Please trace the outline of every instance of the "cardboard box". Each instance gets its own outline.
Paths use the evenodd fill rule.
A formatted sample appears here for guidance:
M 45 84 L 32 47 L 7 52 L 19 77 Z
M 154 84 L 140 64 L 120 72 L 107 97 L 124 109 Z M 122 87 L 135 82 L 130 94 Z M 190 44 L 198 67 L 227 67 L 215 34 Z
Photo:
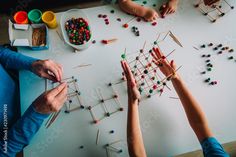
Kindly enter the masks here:
M 32 49 L 33 50 L 41 50 L 48 49 L 49 47 L 48 33 L 48 29 L 46 25 L 44 24 L 16 24 L 12 23 L 9 19 L 9 37 L 12 46 L 23 47 L 28 47 Z

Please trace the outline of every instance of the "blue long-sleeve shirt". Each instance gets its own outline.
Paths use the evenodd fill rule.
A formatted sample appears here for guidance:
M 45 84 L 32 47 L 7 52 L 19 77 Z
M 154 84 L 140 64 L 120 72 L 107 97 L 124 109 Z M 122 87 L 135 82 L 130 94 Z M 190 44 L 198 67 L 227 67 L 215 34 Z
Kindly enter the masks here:
M 11 69 L 20 70 L 22 69 L 27 70 L 31 70 L 31 66 L 33 62 L 37 60 L 37 59 L 25 56 L 19 53 L 14 52 L 4 47 L 0 46 L 0 104 L 0 138 L 1 136 L 0 143 L 0 157 L 10 156 L 15 156 L 19 152 L 26 146 L 27 146 L 34 135 L 37 132 L 44 120 L 49 115 L 44 115 L 36 112 L 32 104 L 21 118 L 17 117 L 19 111 L 17 110 L 19 107 L 19 98 L 18 100 L 19 93 L 17 85 L 14 81 L 6 71 L 5 69 Z

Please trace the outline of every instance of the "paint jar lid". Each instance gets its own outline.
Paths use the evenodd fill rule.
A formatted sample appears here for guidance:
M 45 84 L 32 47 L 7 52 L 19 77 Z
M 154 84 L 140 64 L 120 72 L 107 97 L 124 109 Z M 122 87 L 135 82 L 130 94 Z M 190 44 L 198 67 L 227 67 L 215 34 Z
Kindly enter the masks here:
M 31 10 L 28 14 L 28 17 L 31 22 L 34 23 L 40 23 L 41 22 L 42 12 L 41 11 L 37 9 L 35 9 Z
M 14 21 L 18 24 L 27 24 L 28 23 L 28 19 L 27 12 L 23 11 L 19 11 L 15 13 L 14 17 Z

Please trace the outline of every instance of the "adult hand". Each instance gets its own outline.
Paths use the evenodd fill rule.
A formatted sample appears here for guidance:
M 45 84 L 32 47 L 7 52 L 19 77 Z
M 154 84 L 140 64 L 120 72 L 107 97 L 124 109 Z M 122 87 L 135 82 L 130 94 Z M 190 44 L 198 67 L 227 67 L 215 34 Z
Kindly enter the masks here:
M 167 77 L 172 77 L 176 76 L 175 74 L 176 66 L 173 60 L 171 60 L 170 64 L 166 59 L 162 52 L 161 52 L 159 48 L 153 48 L 154 53 L 153 51 L 152 54 L 154 63 L 158 66 L 161 72 Z
M 62 79 L 62 73 L 63 69 L 62 69 L 61 65 L 58 64 L 51 60 L 39 60 L 32 63 L 32 71 L 37 75 L 40 77 L 41 77 L 51 80 L 55 82 L 60 82 Z
M 126 61 L 121 61 L 121 65 L 123 69 L 127 82 L 128 94 L 128 98 L 129 104 L 133 104 L 137 102 L 137 104 L 140 98 L 140 94 L 137 88 L 137 85 L 134 77 Z
M 53 112 L 56 112 L 60 110 L 64 103 L 67 99 L 67 83 L 63 83 L 52 89 L 50 90 L 45 92 L 36 99 L 33 103 L 34 107 L 35 107 L 36 111 L 42 114 L 49 114 Z
M 220 1 L 221 0 L 204 0 L 204 4 L 210 6 Z

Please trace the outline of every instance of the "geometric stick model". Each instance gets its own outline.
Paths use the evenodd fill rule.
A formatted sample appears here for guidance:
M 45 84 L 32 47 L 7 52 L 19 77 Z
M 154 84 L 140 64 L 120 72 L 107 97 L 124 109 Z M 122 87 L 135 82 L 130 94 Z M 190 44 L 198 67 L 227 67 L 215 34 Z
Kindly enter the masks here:
M 120 102 L 119 97 L 116 91 L 114 90 L 113 85 L 112 83 L 109 83 L 108 86 L 112 91 L 113 94 L 111 96 L 105 97 L 100 89 L 96 90 L 97 94 L 99 98 L 98 103 L 93 106 L 88 106 L 87 110 L 88 109 L 92 117 L 94 125 L 95 124 L 97 124 L 102 120 L 120 111 L 122 111 L 124 110 Z M 103 110 L 102 116 L 99 117 L 99 116 L 95 114 L 95 111 L 99 108 Z M 116 108 L 112 111 L 111 112 L 108 108 L 108 106 L 113 106 L 111 107 Z M 114 102 L 115 103 L 117 107 L 114 106 Z
M 165 88 L 171 90 L 167 84 L 167 83 L 170 79 L 173 74 L 167 77 L 162 74 L 159 69 L 160 66 L 164 66 L 162 64 L 156 65 L 153 59 L 153 50 L 154 48 L 158 48 L 163 52 L 168 52 L 167 56 L 162 56 L 162 59 L 166 59 L 168 63 L 167 59 L 176 49 L 175 50 L 176 45 L 180 47 L 184 47 L 182 45 L 176 37 L 171 31 L 167 32 L 159 33 L 156 40 L 148 47 L 145 42 L 142 48 L 136 52 L 127 54 L 126 51 L 121 55 L 122 59 L 126 61 L 128 64 L 135 78 L 140 94 L 149 98 L 153 95 L 157 94 L 158 92 L 160 96 L 163 92 Z M 182 67 L 179 67 L 176 71 L 180 69 Z M 124 73 L 121 74 L 124 75 Z
M 64 103 L 66 104 L 66 108 L 65 113 L 69 113 L 73 111 L 75 111 L 79 109 L 83 109 L 85 108 L 84 106 L 84 102 L 82 102 L 81 93 L 78 86 L 77 81 L 77 79 L 74 79 L 73 75 L 72 77 L 67 79 L 68 89 L 68 95 L 67 93 L 68 100 Z
M 62 82 L 67 82 L 68 93 L 67 94 L 67 100 L 64 104 L 66 107 L 65 113 L 69 113 L 76 110 L 80 109 L 84 109 L 85 108 L 83 104 L 82 105 L 82 100 L 80 96 L 81 94 L 81 93 L 78 87 L 77 81 L 78 80 L 74 78 L 74 76 L 67 78 L 62 80 Z M 55 121 L 59 114 L 60 114 L 61 110 L 60 110 L 57 112 L 51 113 L 51 114 L 48 120 L 45 125 L 47 129 L 51 124 Z M 52 82 L 52 88 L 53 88 L 60 84 L 58 83 Z M 46 82 L 45 85 L 46 87 Z
M 106 156 L 109 157 L 110 157 L 113 152 L 118 154 L 123 152 L 123 150 L 117 147 L 116 144 L 123 142 L 121 141 L 123 140 L 118 140 L 107 144 L 104 146 L 106 151 Z
M 220 0 L 219 2 L 215 3 L 210 6 L 206 6 L 203 1 L 204 0 L 199 0 L 199 2 L 198 3 L 194 5 L 196 9 L 197 7 L 203 14 L 204 15 L 208 17 L 213 23 L 217 21 L 216 20 L 220 18 L 221 17 L 222 17 L 231 10 L 234 9 L 234 6 L 232 6 L 225 0 Z

